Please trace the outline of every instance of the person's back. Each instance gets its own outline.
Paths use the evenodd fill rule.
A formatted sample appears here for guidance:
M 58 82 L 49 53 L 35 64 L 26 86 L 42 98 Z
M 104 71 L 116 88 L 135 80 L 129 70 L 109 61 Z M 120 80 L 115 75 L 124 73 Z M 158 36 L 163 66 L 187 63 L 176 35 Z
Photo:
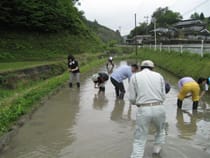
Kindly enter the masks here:
M 186 83 L 193 82 L 197 82 L 191 77 L 185 77 L 181 78 L 178 82 L 178 85 L 179 89 Z
M 154 63 L 150 60 L 146 60 L 141 63 L 141 71 L 132 76 L 129 85 L 129 95 L 128 97 L 130 102 L 138 107 L 136 118 L 136 130 L 134 136 L 133 146 L 133 150 L 131 154 L 131 158 L 143 158 L 145 145 L 147 140 L 147 135 L 149 131 L 150 124 L 153 123 L 156 128 L 155 143 L 154 141 L 153 153 L 157 154 L 160 153 L 161 145 L 165 143 L 165 131 L 164 126 L 166 115 L 165 117 L 165 112 L 163 104 L 165 97 L 165 82 L 163 78 L 159 73 L 152 71 L 154 67 Z
M 130 78 L 132 74 L 131 67 L 127 65 L 123 65 L 123 66 L 118 67 L 111 75 L 112 78 L 119 82 L 123 82 L 122 81 L 127 78 L 129 79 Z
M 196 110 L 198 106 L 198 103 L 200 98 L 199 93 L 200 95 L 200 88 L 198 83 L 191 77 L 185 77 L 181 78 L 178 82 L 179 94 L 178 93 L 177 104 L 177 108 L 181 109 L 182 107 L 183 100 L 187 97 L 191 97 L 192 95 L 193 106 L 192 106 L 194 111 L 195 110 Z
M 138 104 L 144 103 L 161 102 L 165 99 L 165 88 L 164 90 L 165 85 L 163 77 L 158 73 L 150 70 L 149 69 L 145 69 L 137 73 L 133 76 L 134 79 L 134 83 L 136 79 L 137 85 L 136 84 L 137 92 L 137 96 L 136 100 Z M 131 95 L 133 95 L 132 93 Z

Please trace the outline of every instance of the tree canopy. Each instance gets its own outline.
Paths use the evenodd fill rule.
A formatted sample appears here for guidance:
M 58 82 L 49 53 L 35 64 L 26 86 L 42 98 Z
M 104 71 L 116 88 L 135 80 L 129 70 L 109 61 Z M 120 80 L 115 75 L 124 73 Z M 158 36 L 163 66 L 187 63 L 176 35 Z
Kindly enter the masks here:
M 18 28 L 23 28 L 32 30 L 47 31 L 58 31 L 62 29 L 66 29 L 71 30 L 72 33 L 76 33 L 81 31 L 81 30 L 85 31 L 85 26 L 80 17 L 80 14 L 74 6 L 74 0 L 9 0 L 11 1 L 5 0 L 1 0 L 0 3 L 0 25 L 5 27 L 9 27 L 17 29 Z
M 159 8 L 153 13 L 151 18 L 155 18 L 156 19 L 156 23 L 157 27 L 168 27 L 177 22 L 181 20 L 182 18 L 181 14 L 177 12 L 173 12 L 173 11 L 168 9 L 168 7 L 164 7 L 166 8 Z M 143 23 L 139 23 L 141 24 L 132 30 L 131 31 L 129 36 L 130 38 L 134 36 L 135 36 L 135 32 L 137 35 L 147 34 L 152 30 L 154 29 L 154 25 L 152 21 L 150 24 L 148 24 L 144 22 Z
M 166 8 L 159 8 L 153 13 L 152 18 L 155 18 L 156 19 L 157 27 L 166 27 L 171 25 L 181 20 L 182 18 L 181 14 L 179 12 L 175 12 L 171 10 L 170 11 L 168 7 L 164 7 Z

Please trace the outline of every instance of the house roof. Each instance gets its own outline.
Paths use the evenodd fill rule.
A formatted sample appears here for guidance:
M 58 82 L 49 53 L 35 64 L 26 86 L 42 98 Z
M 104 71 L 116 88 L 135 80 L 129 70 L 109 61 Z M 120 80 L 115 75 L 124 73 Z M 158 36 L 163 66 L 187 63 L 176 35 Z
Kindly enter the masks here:
M 153 31 L 165 33 L 171 32 L 175 32 L 177 30 L 174 28 L 165 28 L 161 27 L 160 28 L 156 28 L 156 29 L 149 32 L 155 32 Z
M 177 22 L 179 23 L 174 24 L 175 27 L 181 27 L 186 26 L 199 25 L 204 25 L 204 23 L 200 20 L 191 19 L 189 20 L 185 20 Z
M 199 32 L 206 35 L 210 35 L 210 31 L 206 29 L 204 29 Z

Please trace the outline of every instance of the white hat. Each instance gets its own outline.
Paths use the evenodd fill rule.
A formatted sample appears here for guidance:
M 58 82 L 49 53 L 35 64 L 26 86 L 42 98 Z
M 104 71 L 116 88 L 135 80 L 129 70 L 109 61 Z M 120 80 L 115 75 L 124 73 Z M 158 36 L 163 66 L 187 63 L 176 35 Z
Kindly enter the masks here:
M 92 77 L 92 81 L 95 82 L 98 80 L 99 74 L 97 73 L 95 74 L 93 74 Z
M 113 60 L 113 59 L 110 55 L 109 60 Z
M 154 67 L 154 63 L 150 60 L 144 60 L 143 62 L 142 60 L 141 67 L 149 67 L 153 68 Z

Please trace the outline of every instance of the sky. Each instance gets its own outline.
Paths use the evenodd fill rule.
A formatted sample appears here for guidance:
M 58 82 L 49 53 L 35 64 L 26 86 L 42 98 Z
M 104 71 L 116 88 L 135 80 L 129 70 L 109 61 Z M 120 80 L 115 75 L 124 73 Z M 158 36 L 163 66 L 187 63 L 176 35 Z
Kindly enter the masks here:
M 80 0 L 81 5 L 77 6 L 79 10 L 83 10 L 85 16 L 88 20 L 92 21 L 96 20 L 100 24 L 112 29 L 113 30 L 120 30 L 121 35 L 125 35 L 129 34 L 131 30 L 135 27 L 135 20 L 134 16 L 136 13 L 137 24 L 144 22 L 150 22 L 152 13 L 159 7 L 169 7 L 169 9 L 180 13 L 183 17 L 183 19 L 189 19 L 190 15 L 196 12 L 200 13 L 203 12 L 206 17 L 210 17 L 210 0 Z

